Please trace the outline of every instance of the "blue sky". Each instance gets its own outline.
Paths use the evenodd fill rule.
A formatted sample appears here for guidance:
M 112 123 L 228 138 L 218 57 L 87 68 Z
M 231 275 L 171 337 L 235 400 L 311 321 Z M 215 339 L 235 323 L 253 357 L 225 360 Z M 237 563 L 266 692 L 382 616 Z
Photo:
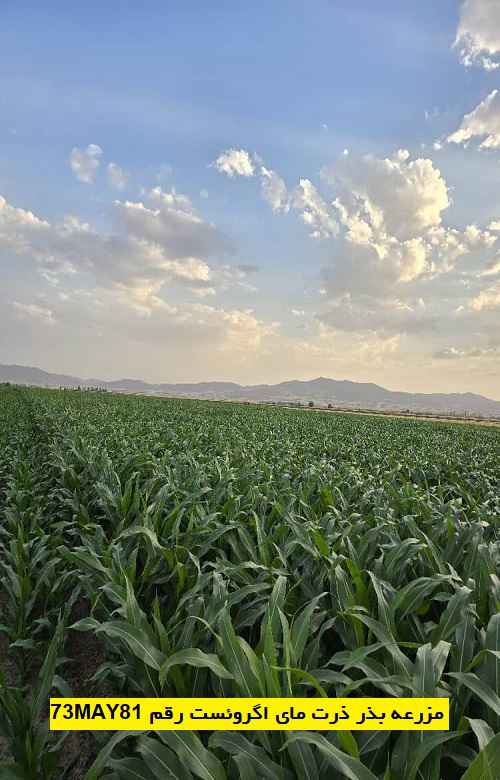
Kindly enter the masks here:
M 321 375 L 380 382 L 408 390 L 475 390 L 500 398 L 499 347 L 500 281 L 495 269 L 500 234 L 488 227 L 500 219 L 500 102 L 493 93 L 499 87 L 500 13 L 494 0 L 387 2 L 330 0 L 258 2 L 35 3 L 3 1 L 0 37 L 0 222 L 1 315 L 0 360 L 83 374 L 124 375 L 166 380 L 229 379 L 252 382 Z M 219 160 L 230 151 L 247 154 L 249 176 Z M 262 192 L 263 181 L 270 178 L 284 186 L 280 203 Z

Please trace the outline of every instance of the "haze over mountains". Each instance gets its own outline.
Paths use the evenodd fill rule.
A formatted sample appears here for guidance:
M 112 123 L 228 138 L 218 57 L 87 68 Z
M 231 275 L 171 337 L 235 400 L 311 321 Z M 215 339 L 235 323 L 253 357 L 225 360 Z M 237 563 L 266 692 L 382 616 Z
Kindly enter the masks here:
M 360 383 L 344 380 L 336 380 L 322 377 L 305 381 L 293 380 L 271 385 L 264 384 L 243 386 L 233 382 L 167 383 L 155 384 L 128 378 L 110 381 L 94 378 L 84 379 L 69 375 L 52 373 L 33 367 L 0 364 L 0 381 L 54 388 L 98 387 L 117 392 L 130 392 L 181 397 L 243 401 L 301 402 L 306 403 L 312 401 L 318 405 L 331 405 L 348 408 L 423 411 L 459 414 L 474 414 L 491 417 L 500 417 L 500 402 L 474 393 L 431 394 L 392 391 L 372 383 Z

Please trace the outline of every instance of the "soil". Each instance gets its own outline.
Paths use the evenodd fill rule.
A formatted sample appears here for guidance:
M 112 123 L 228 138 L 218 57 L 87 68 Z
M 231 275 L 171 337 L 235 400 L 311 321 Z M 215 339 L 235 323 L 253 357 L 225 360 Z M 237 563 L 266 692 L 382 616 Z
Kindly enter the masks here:
M 102 644 L 93 632 L 80 632 L 68 630 L 66 636 L 64 655 L 69 659 L 61 672 L 63 677 L 70 687 L 74 696 L 84 697 L 111 695 L 100 686 L 98 691 L 95 683 L 91 679 L 105 658 Z M 61 775 L 67 780 L 82 780 L 99 750 L 92 732 L 76 732 L 69 732 L 64 742 L 60 767 Z M 0 633 L 0 666 L 6 685 L 14 687 L 20 683 L 16 665 L 8 651 L 9 642 L 5 634 Z M 73 608 L 70 624 L 89 615 L 89 605 L 82 598 Z M 4 762 L 12 761 L 7 739 L 0 737 L 0 765 Z M 35 684 L 41 665 L 39 661 L 32 664 L 27 671 L 28 684 Z M 5 601 L 5 594 L 0 594 L 0 615 Z M 47 702 L 46 718 L 49 715 Z
M 64 677 L 71 688 L 74 696 L 83 697 L 102 696 L 106 694 L 100 685 L 99 690 L 91 679 L 105 659 L 102 643 L 92 631 L 82 632 L 69 630 L 65 645 L 65 654 L 70 660 L 65 668 Z M 64 744 L 62 771 L 66 770 L 68 780 L 81 780 L 93 761 L 98 750 L 95 739 L 92 732 L 69 732 Z M 71 622 L 75 622 L 89 615 L 89 604 L 82 598 L 74 605 Z

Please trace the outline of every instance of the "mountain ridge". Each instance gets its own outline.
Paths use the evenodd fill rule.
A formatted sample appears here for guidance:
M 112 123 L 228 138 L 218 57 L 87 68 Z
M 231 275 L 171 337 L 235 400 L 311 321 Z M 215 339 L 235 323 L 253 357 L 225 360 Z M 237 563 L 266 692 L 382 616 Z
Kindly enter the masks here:
M 150 383 L 138 379 L 124 378 L 106 381 L 95 378 L 85 379 L 66 374 L 51 373 L 36 367 L 13 364 L 0 364 L 0 382 L 10 382 L 18 384 L 52 387 L 99 387 L 112 391 L 206 398 L 210 399 L 287 402 L 309 402 L 347 407 L 363 407 L 375 409 L 472 413 L 500 417 L 500 402 L 472 392 L 458 393 L 414 393 L 390 390 L 374 383 L 364 383 L 320 377 L 310 380 L 288 380 L 274 384 L 242 385 L 234 382 L 218 381 L 191 383 Z

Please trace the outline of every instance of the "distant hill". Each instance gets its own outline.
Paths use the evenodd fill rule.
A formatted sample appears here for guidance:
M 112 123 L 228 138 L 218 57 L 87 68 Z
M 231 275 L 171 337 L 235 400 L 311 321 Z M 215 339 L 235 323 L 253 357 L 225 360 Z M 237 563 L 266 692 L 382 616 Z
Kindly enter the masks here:
M 372 383 L 359 383 L 346 380 L 336 380 L 322 377 L 305 381 L 293 380 L 271 385 L 266 384 L 245 386 L 230 382 L 212 382 L 169 384 L 165 383 L 153 384 L 138 380 L 125 378 L 111 381 L 96 379 L 84 379 L 68 375 L 49 373 L 38 368 L 15 365 L 0 365 L 0 382 L 10 382 L 18 384 L 51 387 L 99 387 L 118 392 L 129 392 L 210 399 L 286 402 L 310 402 L 321 405 L 330 403 L 334 406 L 398 411 L 403 410 L 460 414 L 466 413 L 492 417 L 500 417 L 500 402 L 473 393 L 429 394 L 392 391 Z

